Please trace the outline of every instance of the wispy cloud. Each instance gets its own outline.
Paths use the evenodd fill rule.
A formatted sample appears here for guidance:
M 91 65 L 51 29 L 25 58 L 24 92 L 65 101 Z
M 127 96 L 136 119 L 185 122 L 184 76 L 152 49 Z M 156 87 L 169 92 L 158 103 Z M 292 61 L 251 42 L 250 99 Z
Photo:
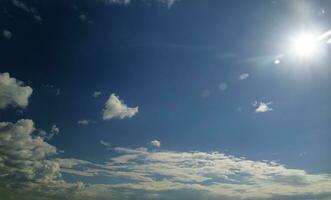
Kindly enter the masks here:
M 115 118 L 123 119 L 126 118 L 130 118 L 137 114 L 138 112 L 138 106 L 136 107 L 128 107 L 124 102 L 119 99 L 119 96 L 114 95 L 116 94 L 111 94 L 105 105 L 105 107 L 103 110 L 103 120 L 109 120 Z

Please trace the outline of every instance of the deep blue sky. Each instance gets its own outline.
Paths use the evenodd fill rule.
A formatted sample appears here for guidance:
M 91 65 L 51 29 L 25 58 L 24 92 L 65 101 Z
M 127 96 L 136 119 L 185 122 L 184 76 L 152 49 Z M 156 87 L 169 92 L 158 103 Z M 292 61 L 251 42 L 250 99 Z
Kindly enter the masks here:
M 73 157 L 98 162 L 106 162 L 113 153 L 100 144 L 100 140 L 107 141 L 114 147 L 128 147 L 133 148 L 145 146 L 151 149 L 150 141 L 155 139 L 161 141 L 160 150 L 187 151 L 218 151 L 252 160 L 262 160 L 277 161 L 291 168 L 297 168 L 313 173 L 331 173 L 331 136 L 330 47 L 325 47 L 326 55 L 317 61 L 297 59 L 289 56 L 282 58 L 280 64 L 274 64 L 277 55 L 286 53 L 287 38 L 304 29 L 311 30 L 315 28 L 324 32 L 331 28 L 331 5 L 329 1 L 217 1 L 180 0 L 175 2 L 170 8 L 162 3 L 134 1 L 126 5 L 96 3 L 92 1 L 39 1 L 24 1 L 30 5 L 34 5 L 42 18 L 41 22 L 36 21 L 29 13 L 15 7 L 9 1 L 1 2 L 0 6 L 7 11 L 0 14 L 0 29 L 12 31 L 12 38 L 0 38 L 0 72 L 6 72 L 33 88 L 33 93 L 29 101 L 29 106 L 20 114 L 17 108 L 8 108 L 0 113 L 1 121 L 15 121 L 21 118 L 33 119 L 37 127 L 48 130 L 54 123 L 61 129 L 60 134 L 48 142 L 64 152 L 60 157 Z M 130 107 L 139 106 L 139 112 L 131 118 L 102 120 L 102 111 L 108 98 L 113 92 Z M 255 101 L 269 103 L 272 111 L 257 113 L 252 105 Z M 90 119 L 92 123 L 85 125 L 78 125 L 77 120 Z M 250 74 L 246 80 L 239 80 L 239 76 L 244 73 Z M 102 95 L 97 98 L 92 97 L 94 91 L 101 91 Z M 223 90 L 218 89 L 221 83 L 226 83 L 227 88 Z M 84 21 L 79 18 L 82 13 L 87 17 Z M 44 85 L 54 85 L 53 89 Z M 55 94 L 59 88 L 60 94 Z

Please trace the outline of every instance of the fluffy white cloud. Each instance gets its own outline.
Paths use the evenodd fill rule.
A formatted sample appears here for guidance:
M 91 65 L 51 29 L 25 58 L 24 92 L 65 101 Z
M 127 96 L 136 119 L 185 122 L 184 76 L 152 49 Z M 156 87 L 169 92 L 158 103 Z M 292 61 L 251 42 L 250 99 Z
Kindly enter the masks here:
M 260 102 L 259 105 L 256 101 L 255 103 L 254 101 L 253 106 L 256 107 L 255 112 L 257 113 L 261 113 L 268 112 L 274 110 L 270 107 L 272 103 L 273 102 Z
M 24 86 L 23 82 L 22 82 L 11 77 L 9 73 L 0 73 L 0 109 L 3 109 L 10 105 L 13 106 L 18 106 L 22 108 L 25 108 L 28 104 L 28 100 L 31 95 L 33 91 L 31 87 L 27 86 Z
M 153 140 L 149 143 L 152 145 L 156 147 L 160 147 L 161 146 L 161 142 L 158 140 Z
M 105 107 L 103 110 L 103 119 L 105 120 L 109 120 L 115 118 L 123 119 L 124 118 L 129 118 L 133 117 L 137 112 L 138 114 L 138 107 L 128 107 L 124 102 L 119 99 L 119 96 L 114 95 L 116 94 L 111 94 L 105 105 Z
M 33 120 L 23 119 L 15 123 L 5 122 L 0 122 L 0 166 L 2 178 L 7 177 L 6 178 L 14 180 L 22 180 L 48 182 L 58 178 L 60 174 L 60 169 L 58 163 L 52 161 L 47 159 L 47 156 L 56 154 L 56 148 L 53 146 L 43 141 L 41 137 L 31 135 L 35 130 Z M 53 131 L 57 131 L 55 126 Z
M 102 93 L 101 91 L 94 91 L 93 96 L 95 98 L 99 97 Z
M 242 73 L 241 75 L 240 73 L 239 80 L 244 80 L 249 78 L 249 74 L 247 73 Z
M 7 30 L 3 30 L 3 36 L 7 39 L 11 39 L 12 35 L 11 31 Z
M 11 0 L 12 5 L 24 11 L 25 12 L 30 13 L 32 14 L 34 19 L 39 22 L 43 20 L 42 19 L 40 15 L 38 14 L 38 10 L 34 7 L 30 7 L 26 5 L 26 4 L 19 0 Z

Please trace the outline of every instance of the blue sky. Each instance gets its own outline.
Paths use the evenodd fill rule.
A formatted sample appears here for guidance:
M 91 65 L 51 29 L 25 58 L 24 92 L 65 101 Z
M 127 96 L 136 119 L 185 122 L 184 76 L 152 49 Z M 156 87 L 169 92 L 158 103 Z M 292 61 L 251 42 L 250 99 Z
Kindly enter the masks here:
M 55 199 L 61 198 L 76 199 L 300 199 L 331 199 L 331 168 L 330 149 L 331 141 L 330 44 L 331 40 L 330 1 L 253 1 L 149 0 L 50 1 L 8 0 L 0 3 L 1 12 L 0 69 L 0 186 L 9 186 L 0 190 L 0 195 L 9 199 Z

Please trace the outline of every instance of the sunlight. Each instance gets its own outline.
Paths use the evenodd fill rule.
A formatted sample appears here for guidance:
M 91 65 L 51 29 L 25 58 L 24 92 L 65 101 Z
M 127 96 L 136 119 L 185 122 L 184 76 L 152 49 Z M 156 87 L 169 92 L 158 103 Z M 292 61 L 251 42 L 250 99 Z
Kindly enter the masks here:
M 293 39 L 290 45 L 291 45 L 291 52 L 296 56 L 302 59 L 309 59 L 314 57 L 317 55 L 319 47 L 319 41 L 315 35 L 310 33 L 302 33 L 293 38 Z

